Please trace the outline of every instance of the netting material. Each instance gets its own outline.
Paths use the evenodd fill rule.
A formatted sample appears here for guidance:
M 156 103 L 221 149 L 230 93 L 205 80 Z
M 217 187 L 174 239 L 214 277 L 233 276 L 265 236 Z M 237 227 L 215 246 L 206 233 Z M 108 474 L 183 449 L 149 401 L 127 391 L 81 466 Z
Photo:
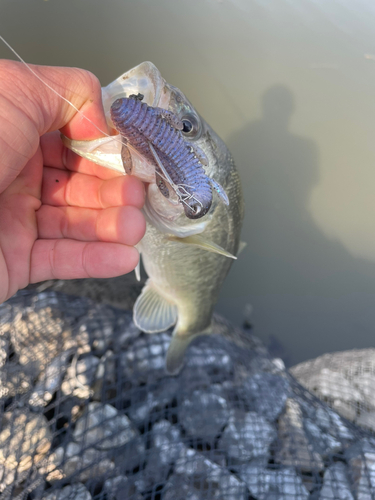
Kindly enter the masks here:
M 375 431 L 375 349 L 369 348 L 325 354 L 315 359 L 298 364 L 290 370 L 302 385 L 315 394 L 341 415 L 360 426 Z
M 197 338 L 188 351 L 185 367 L 177 377 L 166 376 L 164 366 L 170 333 L 147 335 L 139 331 L 132 322 L 130 313 L 83 298 L 50 292 L 22 292 L 0 307 L 1 420 L 0 441 L 0 498 L 59 500 L 68 499 L 190 500 L 211 499 L 269 500 L 306 499 L 375 499 L 375 442 L 369 433 L 349 423 L 297 383 L 284 369 L 280 361 L 271 359 L 260 342 L 249 334 L 231 327 L 222 320 L 217 332 L 226 334 Z

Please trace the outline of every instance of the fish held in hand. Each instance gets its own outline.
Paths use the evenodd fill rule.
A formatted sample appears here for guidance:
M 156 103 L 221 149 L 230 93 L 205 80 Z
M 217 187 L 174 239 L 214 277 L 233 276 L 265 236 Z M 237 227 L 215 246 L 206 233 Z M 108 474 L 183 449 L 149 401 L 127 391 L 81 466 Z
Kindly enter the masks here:
M 103 101 L 108 123 L 120 134 L 92 141 L 73 141 L 64 137 L 64 144 L 77 153 L 99 164 L 139 178 L 147 183 L 144 211 L 147 222 L 146 234 L 138 246 L 149 278 L 134 306 L 134 321 L 144 332 L 151 333 L 163 331 L 174 326 L 171 342 L 167 355 L 166 366 L 169 373 L 177 373 L 183 364 L 183 355 L 188 345 L 196 336 L 213 332 L 212 315 L 222 283 L 238 253 L 244 209 L 240 180 L 232 158 L 225 144 L 200 116 L 181 91 L 166 82 L 153 64 L 146 62 L 127 72 L 103 89 Z

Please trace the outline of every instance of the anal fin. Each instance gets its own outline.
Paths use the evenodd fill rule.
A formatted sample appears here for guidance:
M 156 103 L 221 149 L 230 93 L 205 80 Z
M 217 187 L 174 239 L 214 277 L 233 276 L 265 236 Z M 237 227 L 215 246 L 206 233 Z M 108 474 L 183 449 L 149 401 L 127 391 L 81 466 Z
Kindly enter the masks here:
M 160 295 L 158 291 L 149 280 L 144 287 L 141 293 L 135 303 L 133 311 L 133 319 L 135 324 L 143 331 L 147 333 L 154 333 L 164 331 L 166 330 L 175 324 L 177 320 L 177 307 Z

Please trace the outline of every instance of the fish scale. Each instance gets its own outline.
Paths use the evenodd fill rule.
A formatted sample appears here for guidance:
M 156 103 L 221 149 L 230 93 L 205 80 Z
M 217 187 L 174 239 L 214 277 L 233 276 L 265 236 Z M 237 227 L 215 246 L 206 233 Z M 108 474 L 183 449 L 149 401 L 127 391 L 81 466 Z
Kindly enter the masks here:
M 184 192 L 184 209 L 188 218 L 199 218 L 206 214 L 212 205 L 212 191 L 210 182 L 200 161 L 196 156 L 190 145 L 184 138 L 180 130 L 174 127 L 177 123 L 177 118 L 169 112 L 160 108 L 154 108 L 139 100 L 138 96 L 131 96 L 126 98 L 117 99 L 111 106 L 111 118 L 116 128 L 127 140 L 130 144 L 155 165 L 157 174 L 162 175 L 156 163 L 148 143 L 153 145 L 166 171 L 176 186 L 183 186 Z M 168 196 L 168 191 L 164 189 L 164 183 L 158 183 L 159 188 L 164 196 Z M 176 122 L 172 125 L 172 121 Z

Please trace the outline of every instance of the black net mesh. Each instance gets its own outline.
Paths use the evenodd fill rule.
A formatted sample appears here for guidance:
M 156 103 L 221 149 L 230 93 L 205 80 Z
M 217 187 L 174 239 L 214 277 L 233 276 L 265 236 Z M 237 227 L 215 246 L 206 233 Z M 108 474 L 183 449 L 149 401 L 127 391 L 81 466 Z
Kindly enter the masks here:
M 375 499 L 375 440 L 372 433 L 347 420 L 298 383 L 284 368 L 281 360 L 271 358 L 261 343 L 249 333 L 235 328 L 218 317 L 217 334 L 196 339 L 188 350 L 185 366 L 178 376 L 172 377 L 165 373 L 165 356 L 170 340 L 170 332 L 148 335 L 138 330 L 132 321 L 130 312 L 97 302 L 87 297 L 73 297 L 60 292 L 28 290 L 22 291 L 0 307 L 0 499 L 91 500 L 198 500 L 205 499 L 240 500 Z M 316 392 L 332 405 L 336 397 Z M 305 381 L 297 367 L 293 371 L 305 385 Z

